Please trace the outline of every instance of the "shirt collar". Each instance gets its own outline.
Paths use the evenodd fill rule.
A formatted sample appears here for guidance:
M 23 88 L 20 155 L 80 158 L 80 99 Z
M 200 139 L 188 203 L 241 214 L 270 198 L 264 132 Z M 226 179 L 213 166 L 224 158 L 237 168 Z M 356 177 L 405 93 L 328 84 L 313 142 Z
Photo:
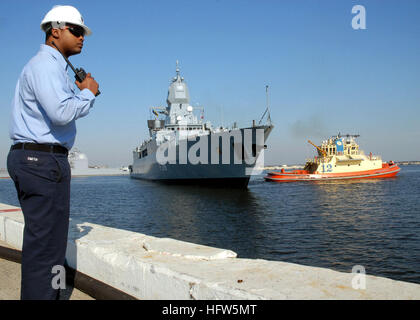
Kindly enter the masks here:
M 48 45 L 42 44 L 41 43 L 40 50 L 40 51 L 47 52 L 53 56 L 58 62 L 60 66 L 62 66 L 66 71 L 68 67 L 68 65 L 64 58 L 58 50 Z

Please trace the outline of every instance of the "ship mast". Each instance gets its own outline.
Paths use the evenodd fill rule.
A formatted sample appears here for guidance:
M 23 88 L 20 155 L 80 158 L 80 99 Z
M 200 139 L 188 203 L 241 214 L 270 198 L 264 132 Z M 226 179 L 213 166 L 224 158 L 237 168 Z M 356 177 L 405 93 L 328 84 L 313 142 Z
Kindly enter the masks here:
M 269 86 L 267 85 L 265 86 L 266 90 L 266 109 L 258 123 L 258 125 L 260 125 L 262 120 L 266 114 L 267 113 L 268 113 L 267 120 L 269 125 L 271 126 L 271 118 L 269 108 L 269 92 L 268 90 Z
M 180 71 L 179 66 L 179 62 L 180 61 L 176 60 L 176 69 L 177 79 L 179 76 Z

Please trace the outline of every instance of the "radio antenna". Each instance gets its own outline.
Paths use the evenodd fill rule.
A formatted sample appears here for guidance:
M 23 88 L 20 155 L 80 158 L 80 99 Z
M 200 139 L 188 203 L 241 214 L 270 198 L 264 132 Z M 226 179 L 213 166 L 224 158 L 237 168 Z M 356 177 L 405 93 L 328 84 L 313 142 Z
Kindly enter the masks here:
M 69 60 L 68 59 L 60 50 L 56 45 L 53 40 L 52 43 L 63 57 L 67 63 L 69 65 L 76 75 L 77 75 L 77 71 L 76 70 Z
M 269 123 L 270 126 L 271 124 L 271 118 L 269 110 L 269 89 L 268 91 L 269 86 L 267 85 L 265 86 L 266 90 L 266 107 L 265 111 L 260 120 L 258 123 L 259 125 L 266 114 L 267 113 L 268 113 L 267 120 Z

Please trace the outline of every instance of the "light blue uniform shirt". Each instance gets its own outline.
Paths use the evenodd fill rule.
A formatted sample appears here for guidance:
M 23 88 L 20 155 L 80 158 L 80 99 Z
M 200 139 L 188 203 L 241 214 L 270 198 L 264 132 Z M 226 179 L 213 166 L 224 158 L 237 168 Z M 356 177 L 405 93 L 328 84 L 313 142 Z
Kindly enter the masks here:
M 60 53 L 55 49 L 47 45 L 41 44 L 40 51 L 28 63 L 24 68 L 18 80 L 12 105 L 12 113 L 9 134 L 14 144 L 27 142 L 43 144 L 59 144 L 70 150 L 74 144 L 76 133 L 75 120 L 87 115 L 95 100 L 94 94 L 88 89 L 84 89 L 77 94 L 75 92 L 75 87 L 67 72 L 67 63 Z

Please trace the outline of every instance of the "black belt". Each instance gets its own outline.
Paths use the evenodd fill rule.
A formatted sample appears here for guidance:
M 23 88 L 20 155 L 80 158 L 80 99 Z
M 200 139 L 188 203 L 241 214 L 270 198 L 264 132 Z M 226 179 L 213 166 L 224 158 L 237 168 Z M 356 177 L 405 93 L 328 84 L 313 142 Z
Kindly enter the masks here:
M 18 143 L 14 145 L 12 145 L 11 150 L 22 149 L 27 150 L 40 151 L 47 152 L 64 154 L 68 155 L 68 149 L 59 145 L 40 144 L 30 143 Z

